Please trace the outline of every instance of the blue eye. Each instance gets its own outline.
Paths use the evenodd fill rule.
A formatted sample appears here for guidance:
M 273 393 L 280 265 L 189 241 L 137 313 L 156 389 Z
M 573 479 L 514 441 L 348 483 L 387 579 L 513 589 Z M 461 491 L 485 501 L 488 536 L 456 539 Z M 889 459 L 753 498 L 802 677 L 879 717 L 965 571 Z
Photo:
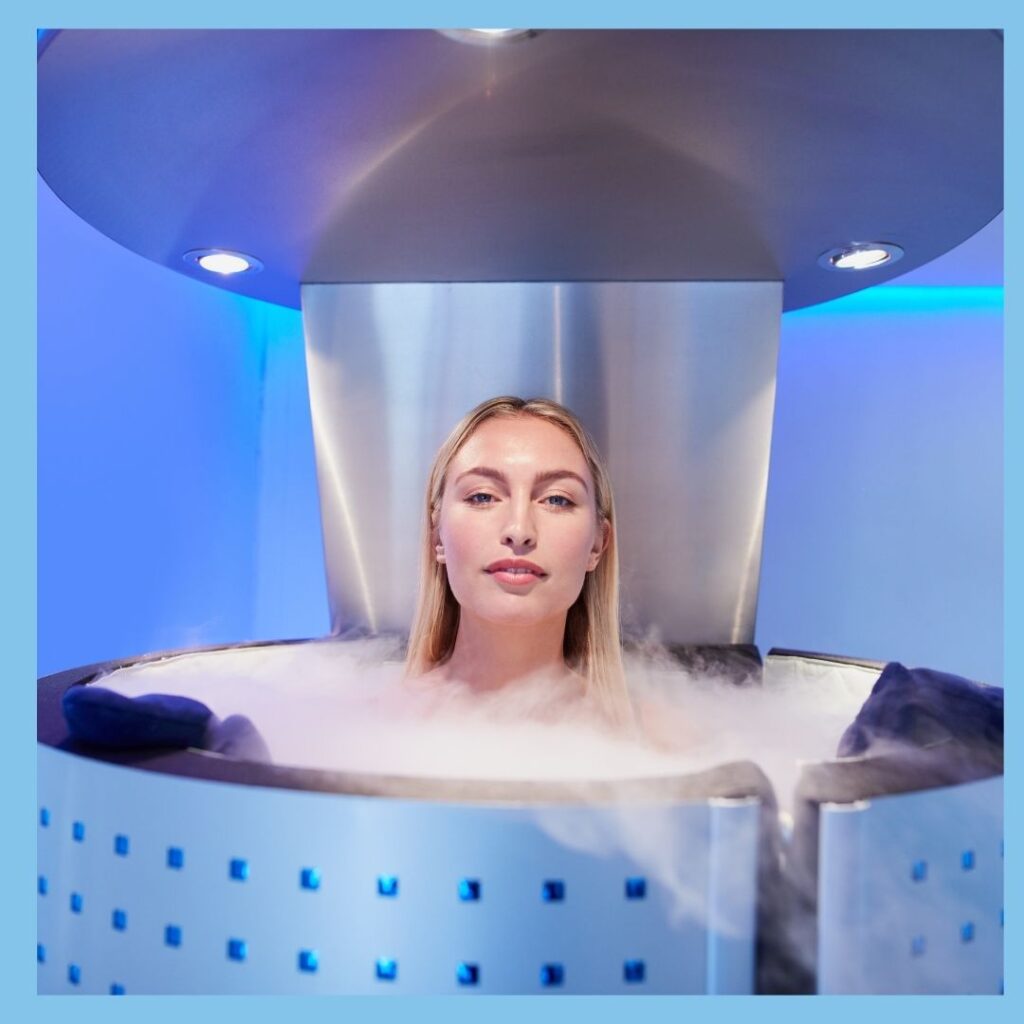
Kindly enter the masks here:
M 466 500 L 469 504 L 479 505 L 488 504 L 491 502 L 478 502 L 473 499 L 478 498 L 484 498 L 491 499 L 493 496 L 484 492 L 479 492 L 469 496 Z
M 550 495 L 546 500 L 556 499 L 566 504 L 555 506 L 556 507 L 567 508 L 572 507 L 576 504 L 570 499 L 563 495 Z

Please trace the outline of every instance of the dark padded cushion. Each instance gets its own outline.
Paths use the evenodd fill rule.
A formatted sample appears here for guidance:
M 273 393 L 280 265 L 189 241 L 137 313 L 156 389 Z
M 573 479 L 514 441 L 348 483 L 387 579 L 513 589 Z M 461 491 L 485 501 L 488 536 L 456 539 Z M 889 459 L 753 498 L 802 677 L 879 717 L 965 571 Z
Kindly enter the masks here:
M 950 674 L 928 669 L 908 669 L 896 661 L 886 666 L 854 721 L 843 734 L 837 752 L 838 757 L 861 756 L 880 743 L 891 748 L 892 744 L 922 748 L 930 748 L 951 744 L 972 756 L 1002 770 L 1003 748 L 1003 689 L 978 683 Z
M 189 698 L 160 694 L 152 694 L 130 698 L 95 685 L 74 685 L 66 691 L 62 700 L 62 709 L 72 739 L 108 748 L 159 747 L 201 747 L 207 727 L 213 717 L 210 708 L 198 701 Z

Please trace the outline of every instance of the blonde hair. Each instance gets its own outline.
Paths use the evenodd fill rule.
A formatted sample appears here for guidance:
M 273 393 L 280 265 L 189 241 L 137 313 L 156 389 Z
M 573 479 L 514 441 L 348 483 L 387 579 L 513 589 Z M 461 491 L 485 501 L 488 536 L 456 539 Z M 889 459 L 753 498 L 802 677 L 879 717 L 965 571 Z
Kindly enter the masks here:
M 612 487 L 598 447 L 575 415 L 567 408 L 549 399 L 500 396 L 481 403 L 459 422 L 437 452 L 428 480 L 422 541 L 419 595 L 408 647 L 405 669 L 407 676 L 422 675 L 446 660 L 454 650 L 461 609 L 448 583 L 446 570 L 435 558 L 433 532 L 438 523 L 447 474 L 452 460 L 476 429 L 489 418 L 532 416 L 556 425 L 574 439 L 587 462 L 594 482 L 596 513 L 599 524 L 609 523 L 607 546 L 596 568 L 586 574 L 581 594 L 567 612 L 563 648 L 566 665 L 583 676 L 587 695 L 593 699 L 599 711 L 615 725 L 636 725 L 623 670 L 619 609 L 619 574 Z

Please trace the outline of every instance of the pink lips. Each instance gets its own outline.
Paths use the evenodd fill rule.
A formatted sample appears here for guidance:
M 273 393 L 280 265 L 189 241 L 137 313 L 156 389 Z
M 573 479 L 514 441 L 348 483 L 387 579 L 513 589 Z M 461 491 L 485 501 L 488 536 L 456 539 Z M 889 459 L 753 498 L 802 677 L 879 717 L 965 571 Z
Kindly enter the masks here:
M 514 586 L 524 586 L 537 580 L 546 575 L 540 567 L 533 563 L 523 559 L 502 559 L 491 564 L 485 571 L 501 582 Z

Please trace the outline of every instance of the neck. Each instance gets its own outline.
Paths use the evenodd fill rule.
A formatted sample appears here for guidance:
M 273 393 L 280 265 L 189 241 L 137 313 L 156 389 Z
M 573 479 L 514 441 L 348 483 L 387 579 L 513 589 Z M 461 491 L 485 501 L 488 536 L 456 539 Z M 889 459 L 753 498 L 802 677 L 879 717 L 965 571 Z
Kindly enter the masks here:
M 564 679 L 572 674 L 564 661 L 563 648 L 566 614 L 544 622 L 519 627 L 506 624 L 497 624 L 468 615 L 463 609 L 452 654 L 443 666 L 443 674 L 448 680 L 462 683 L 475 690 L 486 691 L 499 689 L 513 682 L 546 677 Z

